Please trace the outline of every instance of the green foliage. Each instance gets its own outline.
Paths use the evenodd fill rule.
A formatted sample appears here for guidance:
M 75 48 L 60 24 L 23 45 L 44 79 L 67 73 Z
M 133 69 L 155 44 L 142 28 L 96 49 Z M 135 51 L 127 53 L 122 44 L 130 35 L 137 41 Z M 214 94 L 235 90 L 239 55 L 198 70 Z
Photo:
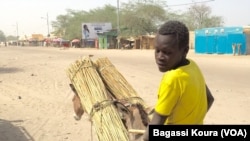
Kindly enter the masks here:
M 216 16 L 211 15 L 211 8 L 205 5 L 194 5 L 190 6 L 189 10 L 184 12 L 177 11 L 169 12 L 168 9 L 164 9 L 164 5 L 161 0 L 157 0 L 160 2 L 149 1 L 124 3 L 120 6 L 119 13 L 119 23 L 120 31 L 119 36 L 135 36 L 149 34 L 153 32 L 156 32 L 158 27 L 164 22 L 168 20 L 178 20 L 182 21 L 187 24 L 188 28 L 191 30 L 208 27 L 223 26 L 223 21 L 222 17 Z M 71 9 L 67 9 L 65 15 L 59 15 L 56 20 L 52 22 L 52 24 L 54 31 L 53 33 L 57 36 L 62 37 L 69 40 L 76 38 L 80 39 L 82 35 L 82 23 L 101 22 L 109 22 L 113 25 L 113 29 L 117 29 L 118 25 L 117 24 L 117 7 L 110 5 L 104 5 L 106 6 L 94 9 L 87 11 L 76 11 Z
M 9 35 L 11 36 L 7 36 L 6 39 L 7 41 L 16 40 L 17 40 L 17 37 L 15 36 Z
M 3 31 L 0 30 L 0 42 L 5 42 L 6 41 L 6 37 Z
M 166 19 L 165 12 L 165 10 L 160 6 L 156 4 L 150 4 L 136 3 L 134 4 L 124 4 L 124 5 L 121 11 L 121 28 L 122 26 L 121 35 L 124 36 L 136 36 L 141 35 L 148 34 L 152 32 L 156 32 L 157 28 L 157 25 Z

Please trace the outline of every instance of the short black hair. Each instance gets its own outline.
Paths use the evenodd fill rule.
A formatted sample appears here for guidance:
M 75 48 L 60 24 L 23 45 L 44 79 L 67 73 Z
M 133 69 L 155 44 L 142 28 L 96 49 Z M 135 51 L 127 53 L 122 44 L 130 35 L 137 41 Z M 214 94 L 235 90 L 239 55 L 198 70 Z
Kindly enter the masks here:
M 185 47 L 189 47 L 189 31 L 186 25 L 183 23 L 179 21 L 171 20 L 166 22 L 159 28 L 158 33 L 158 34 L 163 35 L 175 35 L 176 37 L 179 48 Z

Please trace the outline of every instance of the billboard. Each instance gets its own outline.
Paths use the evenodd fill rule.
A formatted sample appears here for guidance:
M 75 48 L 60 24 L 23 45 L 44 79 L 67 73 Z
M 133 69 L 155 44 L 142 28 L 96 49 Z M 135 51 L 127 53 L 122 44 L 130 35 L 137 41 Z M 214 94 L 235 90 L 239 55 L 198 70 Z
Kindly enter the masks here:
M 97 38 L 98 38 L 98 33 L 102 33 L 112 29 L 112 27 L 111 23 L 82 23 L 82 39 L 89 40 L 93 40 Z

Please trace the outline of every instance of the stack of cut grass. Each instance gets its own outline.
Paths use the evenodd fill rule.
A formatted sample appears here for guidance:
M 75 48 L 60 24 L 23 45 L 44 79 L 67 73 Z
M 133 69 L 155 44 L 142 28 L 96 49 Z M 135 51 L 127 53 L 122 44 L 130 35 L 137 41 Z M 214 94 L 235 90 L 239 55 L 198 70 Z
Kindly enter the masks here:
M 95 66 L 89 57 L 85 57 L 78 60 L 67 69 L 67 74 L 75 88 L 81 100 L 82 105 L 84 109 L 90 117 L 97 135 L 98 139 L 102 141 L 129 141 L 129 134 L 122 122 L 122 121 L 119 115 L 107 93 L 106 89 L 102 80 L 97 71 Z
M 103 58 L 100 58 L 96 60 L 96 63 L 98 71 L 103 80 L 106 87 L 114 96 L 117 99 L 121 100 L 125 100 L 125 102 L 127 102 L 131 104 L 140 104 L 146 108 L 147 108 L 147 106 L 143 99 L 142 99 L 128 82 L 123 76 L 115 67 L 110 61 L 107 57 Z

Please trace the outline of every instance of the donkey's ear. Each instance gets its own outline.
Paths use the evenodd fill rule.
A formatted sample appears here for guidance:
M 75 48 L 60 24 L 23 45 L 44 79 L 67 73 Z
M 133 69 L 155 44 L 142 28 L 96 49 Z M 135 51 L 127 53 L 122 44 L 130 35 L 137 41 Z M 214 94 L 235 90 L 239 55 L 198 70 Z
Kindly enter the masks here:
M 73 91 L 74 90 L 76 89 L 74 87 L 73 84 L 69 84 L 69 85 Z
M 145 110 L 148 115 L 149 115 L 153 114 L 154 110 L 154 106 L 148 106 L 150 107 L 146 107 Z
M 76 90 L 73 84 L 69 84 L 70 87 L 72 91 L 76 94 L 77 94 L 76 91 Z

